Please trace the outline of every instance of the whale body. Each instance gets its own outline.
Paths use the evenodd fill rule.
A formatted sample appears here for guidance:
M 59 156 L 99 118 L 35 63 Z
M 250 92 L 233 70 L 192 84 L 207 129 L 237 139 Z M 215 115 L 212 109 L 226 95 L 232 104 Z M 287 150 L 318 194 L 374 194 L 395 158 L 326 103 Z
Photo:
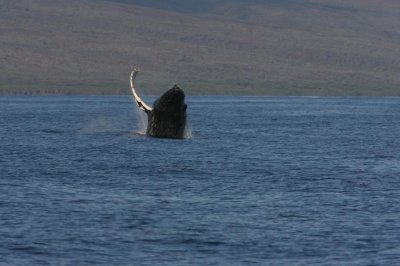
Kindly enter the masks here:
M 185 95 L 182 89 L 175 85 L 163 94 L 154 102 L 153 107 L 148 106 L 138 95 L 134 87 L 134 80 L 138 72 L 136 68 L 131 73 L 131 88 L 135 101 L 139 108 L 147 114 L 148 120 L 146 135 L 148 136 L 162 138 L 185 138 L 186 116 L 187 105 L 185 103 Z

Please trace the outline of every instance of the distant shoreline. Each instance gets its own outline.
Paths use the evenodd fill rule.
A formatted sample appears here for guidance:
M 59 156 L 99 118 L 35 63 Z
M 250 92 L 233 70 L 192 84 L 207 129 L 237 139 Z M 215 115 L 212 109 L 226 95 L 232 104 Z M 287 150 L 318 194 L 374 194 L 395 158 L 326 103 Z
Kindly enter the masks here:
M 193 93 L 186 91 L 186 96 L 205 96 L 216 97 L 220 96 L 245 97 L 400 97 L 400 93 L 396 94 L 270 94 L 266 93 L 262 94 L 250 94 L 220 93 Z M 24 92 L 14 93 L 5 93 L 1 92 L 0 97 L 38 97 L 45 96 L 52 97 L 69 96 L 73 97 L 80 96 L 94 96 L 133 96 L 128 93 L 87 93 L 83 92 L 79 93 L 33 93 L 29 91 Z M 147 97 L 155 97 L 160 95 L 162 93 L 142 93 L 142 96 Z
M 278 83 L 263 81 L 229 80 L 193 80 L 191 81 L 177 81 L 176 83 L 184 90 L 187 95 L 197 95 L 201 96 L 206 95 L 237 96 L 400 96 L 400 88 L 393 84 L 340 84 L 333 84 L 303 83 L 305 84 Z M 78 85 L 72 83 L 66 84 L 48 84 L 40 82 L 36 84 L 30 84 L 28 85 L 15 83 L 11 85 L 5 85 L 0 83 L 0 96 L 57 96 L 80 95 L 86 96 L 95 95 L 131 95 L 131 91 L 128 84 L 122 82 L 94 84 L 90 83 L 86 84 L 82 83 Z M 171 86 L 171 82 L 159 81 L 155 81 L 151 83 L 138 83 L 138 91 L 140 95 L 159 95 L 165 91 Z

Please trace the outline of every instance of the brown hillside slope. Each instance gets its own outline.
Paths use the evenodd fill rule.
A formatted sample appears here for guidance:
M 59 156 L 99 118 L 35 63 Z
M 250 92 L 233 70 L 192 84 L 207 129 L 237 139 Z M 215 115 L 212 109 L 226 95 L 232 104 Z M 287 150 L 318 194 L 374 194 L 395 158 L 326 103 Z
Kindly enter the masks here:
M 132 65 L 138 65 L 142 71 L 137 80 L 141 93 L 158 93 L 173 82 L 180 83 L 189 94 L 256 94 L 279 95 L 400 95 L 400 2 L 392 0 L 375 1 L 369 0 L 344 1 L 340 0 L 309 0 L 284 4 L 274 1 L 270 3 L 249 5 L 238 3 L 219 5 L 211 12 L 199 14 L 168 11 L 147 7 L 96 0 L 1 0 L 0 5 L 0 94 L 35 93 L 129 93 L 128 76 Z

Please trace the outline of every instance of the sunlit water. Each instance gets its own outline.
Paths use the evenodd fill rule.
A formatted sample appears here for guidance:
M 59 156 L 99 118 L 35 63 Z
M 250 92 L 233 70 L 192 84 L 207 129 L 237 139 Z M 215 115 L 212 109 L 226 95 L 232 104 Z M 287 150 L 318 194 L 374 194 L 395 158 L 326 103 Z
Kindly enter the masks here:
M 400 262 L 400 98 L 224 97 L 189 97 L 187 101 L 191 138 L 183 140 L 156 139 L 143 136 L 146 119 L 129 97 L 3 97 L 0 103 L 0 265 L 336 265 L 393 265 Z

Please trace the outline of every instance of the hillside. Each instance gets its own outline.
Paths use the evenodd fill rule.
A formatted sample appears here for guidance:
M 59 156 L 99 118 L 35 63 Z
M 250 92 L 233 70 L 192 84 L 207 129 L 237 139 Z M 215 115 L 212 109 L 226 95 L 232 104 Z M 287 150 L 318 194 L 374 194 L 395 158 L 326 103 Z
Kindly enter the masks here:
M 393 0 L 374 1 L 370 0 L 301 0 L 263 1 L 225 0 L 221 1 L 201 0 L 172 0 L 166 1 L 144 0 L 1 0 L 0 5 L 0 94 L 64 93 L 71 94 L 121 94 L 129 93 L 129 72 L 133 64 L 142 70 L 137 79 L 141 94 L 159 93 L 176 81 L 190 94 L 339 95 L 400 95 L 400 2 Z

